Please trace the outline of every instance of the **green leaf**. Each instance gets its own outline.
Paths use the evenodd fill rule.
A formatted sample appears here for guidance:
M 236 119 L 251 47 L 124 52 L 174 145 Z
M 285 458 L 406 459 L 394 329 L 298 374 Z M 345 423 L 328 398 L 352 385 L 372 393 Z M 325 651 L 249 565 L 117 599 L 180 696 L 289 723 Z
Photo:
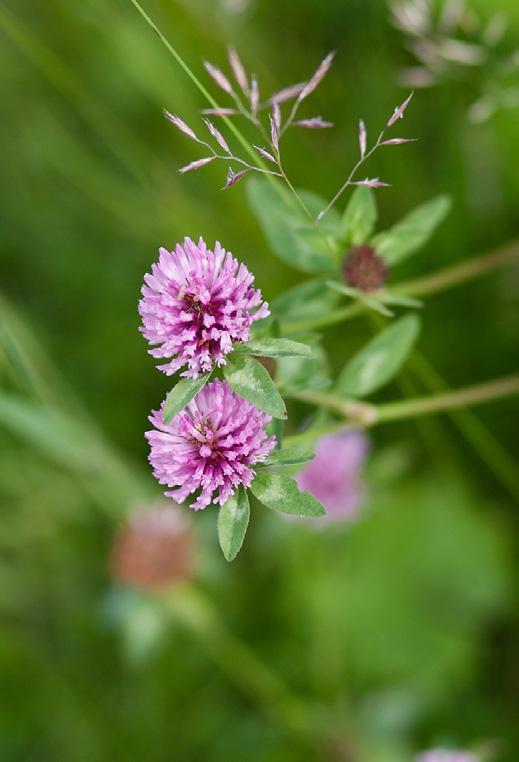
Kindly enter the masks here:
M 312 349 L 308 345 L 288 339 L 282 338 L 262 338 L 264 339 L 252 340 L 244 344 L 235 344 L 234 351 L 240 354 L 254 355 L 261 357 L 271 357 L 273 358 L 294 356 L 312 358 Z
M 414 210 L 406 216 L 390 230 L 380 233 L 373 238 L 371 242 L 378 254 L 384 257 L 388 264 L 393 265 L 401 262 L 410 255 L 424 246 L 450 209 L 451 201 L 447 196 L 439 196 Z
M 256 476 L 250 488 L 255 497 L 265 506 L 279 512 L 300 516 L 317 517 L 326 515 L 326 511 L 320 502 L 308 492 L 300 492 L 297 484 L 294 479 L 283 474 L 263 471 Z
M 219 508 L 218 515 L 218 534 L 220 546 L 227 561 L 231 561 L 235 558 L 241 547 L 248 527 L 250 512 L 249 502 L 247 493 L 242 486 Z
M 324 350 L 320 344 L 316 343 L 312 346 L 313 353 L 311 358 L 299 357 L 284 357 L 277 360 L 276 378 L 280 391 L 284 394 L 289 394 L 303 390 L 327 388 L 331 385 L 329 361 Z
M 328 224 L 316 227 L 299 206 L 296 199 L 289 195 L 287 190 L 280 183 L 276 189 L 270 181 L 258 178 L 250 178 L 247 187 L 249 202 L 271 247 L 278 257 L 294 268 L 307 272 L 324 272 L 333 270 L 337 265 L 337 255 L 336 246 L 329 246 L 329 238 L 335 239 L 339 221 L 336 213 L 328 217 Z M 326 201 L 315 194 L 307 191 L 297 191 L 314 218 L 326 205 Z
M 282 446 L 283 436 L 283 421 L 275 418 L 272 419 L 272 420 L 265 428 L 266 433 L 270 436 L 274 435 L 276 438 L 276 448 L 278 449 Z
M 295 447 L 291 448 L 280 449 L 272 451 L 267 460 L 257 466 L 258 467 L 293 465 L 303 464 L 315 458 L 315 454 L 313 452 Z
M 336 392 L 341 396 L 357 398 L 366 396 L 385 385 L 395 376 L 413 347 L 420 329 L 420 321 L 416 315 L 406 315 L 396 321 L 370 341 L 349 361 L 341 373 L 337 382 Z
M 341 220 L 340 227 L 340 238 L 346 245 L 359 245 L 367 243 L 374 229 L 377 218 L 377 211 L 375 195 L 369 187 L 361 186 L 355 189 L 346 208 Z
M 223 367 L 224 376 L 229 384 L 237 394 L 247 399 L 259 408 L 275 418 L 286 419 L 287 415 L 284 402 L 267 370 L 258 362 L 250 357 L 235 354 L 227 358 L 227 364 Z
M 315 278 L 304 282 L 289 289 L 272 302 L 272 312 L 282 323 L 294 320 L 309 319 L 321 316 L 334 308 L 340 302 L 337 294 L 329 290 L 326 285 L 326 278 Z M 257 321 L 256 325 L 265 321 Z
M 205 373 L 195 380 L 191 379 L 183 378 L 174 386 L 167 396 L 163 415 L 163 419 L 165 424 L 169 423 L 174 416 L 186 407 L 187 404 L 198 394 L 208 381 L 211 374 Z

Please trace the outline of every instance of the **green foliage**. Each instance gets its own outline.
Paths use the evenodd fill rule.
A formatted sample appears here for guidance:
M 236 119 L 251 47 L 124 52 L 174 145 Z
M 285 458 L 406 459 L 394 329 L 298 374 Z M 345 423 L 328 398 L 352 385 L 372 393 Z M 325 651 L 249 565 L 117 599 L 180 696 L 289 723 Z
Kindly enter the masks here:
M 255 339 L 243 344 L 238 344 L 234 346 L 234 351 L 239 354 L 244 354 L 262 357 L 269 357 L 273 358 L 286 357 L 297 357 L 312 358 L 312 349 L 308 345 L 285 338 L 265 338 L 263 339 Z
M 336 392 L 342 396 L 355 398 L 364 397 L 383 387 L 396 375 L 409 354 L 418 336 L 420 325 L 419 317 L 413 315 L 406 315 L 397 320 L 367 343 L 346 365 L 341 372 L 337 381 Z
M 225 379 L 237 394 L 247 399 L 259 408 L 275 418 L 285 419 L 287 417 L 285 404 L 269 373 L 258 361 L 251 357 L 235 354 L 227 358 L 227 362 L 223 369 Z
M 447 214 L 451 205 L 450 199 L 445 196 L 440 196 L 424 204 L 408 214 L 404 218 L 388 231 L 379 233 L 372 239 L 371 243 L 376 249 L 377 253 L 381 256 L 392 266 L 398 264 L 424 246 Z
M 312 358 L 293 357 L 279 358 L 277 362 L 276 381 L 281 392 L 286 395 L 305 389 L 322 389 L 331 385 L 329 361 L 325 351 L 319 343 L 313 343 L 312 348 Z
M 366 244 L 373 232 L 377 219 L 377 207 L 374 192 L 369 187 L 359 186 L 353 192 L 342 217 L 340 225 L 340 238 L 347 246 Z
M 276 449 L 270 454 L 268 458 L 263 464 L 259 464 L 259 467 L 294 465 L 304 464 L 311 460 L 315 457 L 313 453 L 303 449 L 295 447 L 290 448 Z
M 243 543 L 249 521 L 250 511 L 248 496 L 246 491 L 241 486 L 234 495 L 229 498 L 219 509 L 218 514 L 218 534 L 220 546 L 227 561 L 231 561 L 235 558 Z
M 206 644 L 160 608 L 177 590 L 155 597 L 111 590 L 109 551 L 122 514 L 159 497 L 161 490 L 150 475 L 142 433 L 148 412 L 164 395 L 164 375 L 150 371 L 137 330 L 136 301 L 140 283 L 161 242 L 170 248 L 187 233 L 219 240 L 250 268 L 282 324 L 327 313 L 342 299 L 316 279 L 295 286 L 294 265 L 309 272 L 335 271 L 343 252 L 326 257 L 305 224 L 288 238 L 287 256 L 272 257 L 261 230 L 244 206 L 245 182 L 222 193 L 223 161 L 180 180 L 175 169 L 201 153 L 159 116 L 162 107 L 172 108 L 203 134 L 198 111 L 206 105 L 129 3 L 55 1 L 49 6 L 5 0 L 0 6 L 0 60 L 2 170 L 1 284 L 25 319 L 23 326 L 11 309 L 0 310 L 0 384 L 10 400 L 0 423 L 0 667 L 1 759 L 34 761 L 217 762 L 325 762 L 344 753 L 366 762 L 409 762 L 426 746 L 496 740 L 499 762 L 514 762 L 519 744 L 511 665 L 517 661 L 517 615 L 512 597 L 515 506 L 441 417 L 424 431 L 391 426 L 391 443 L 407 452 L 383 484 L 370 474 L 390 431 L 372 430 L 361 520 L 348 526 L 289 521 L 258 509 L 237 569 L 224 563 L 215 537 L 216 508 L 192 514 L 198 545 L 194 588 L 205 590 L 221 617 L 205 626 Z M 224 48 L 233 37 L 244 63 L 259 73 L 261 93 L 305 76 L 331 43 L 339 53 L 314 105 L 337 123 L 334 131 L 289 131 L 282 146 L 289 176 L 330 198 L 350 164 L 358 116 L 363 115 L 370 133 L 395 106 L 395 72 L 404 63 L 399 45 L 389 41 L 386 3 L 300 3 L 277 0 L 252 3 L 206 2 L 151 3 L 143 1 L 206 84 L 199 53 L 225 68 Z M 416 95 L 400 129 L 421 139 L 409 149 L 383 149 L 369 165 L 393 186 L 376 193 L 383 221 L 412 206 L 414 196 L 453 192 L 456 211 L 438 231 L 427 268 L 417 256 L 403 262 L 410 278 L 485 250 L 515 235 L 519 164 L 509 160 L 517 131 L 517 109 L 511 108 L 481 128 L 468 125 L 464 111 L 473 95 L 462 80 Z M 481 379 L 499 374 L 519 344 L 519 322 L 511 317 L 510 278 L 504 273 L 427 302 L 427 341 L 451 382 L 469 380 L 476 355 Z M 293 387 L 330 383 L 329 354 L 337 367 L 354 354 L 365 332 L 360 319 L 326 333 L 326 352 L 313 343 L 315 359 L 279 358 L 278 381 Z M 514 402 L 476 412 L 507 448 L 516 446 Z M 285 693 L 265 707 L 261 691 L 282 684 L 326 727 L 326 738 L 315 744 L 307 739 L 307 717 L 287 706 Z M 513 48 L 519 45 L 517 0 L 502 0 Z M 298 431 L 309 422 L 294 402 L 286 433 Z M 448 460 L 456 476 L 439 473 L 438 462 Z M 300 734 L 286 728 L 286 717 L 299 720 Z M 486 321 L 467 319 L 482 304 Z M 266 674 L 249 673 L 250 664 L 266 665 Z M 332 213 L 329 236 L 341 219 Z M 282 420 L 269 426 L 280 437 Z M 27 118 L 29 101 L 38 121 Z M 253 657 L 242 661 L 244 645 Z
M 332 271 L 337 264 L 339 253 L 335 238 L 338 227 L 338 216 L 334 211 L 328 216 L 327 223 L 316 228 L 312 220 L 305 218 L 304 214 L 282 186 L 273 187 L 273 184 L 264 179 L 253 178 L 248 181 L 247 190 L 249 202 L 274 253 L 285 262 L 296 269 L 306 272 L 315 272 Z M 310 191 L 301 191 L 300 196 L 314 217 L 325 207 L 326 201 Z
M 326 658 L 326 677 L 336 686 L 348 676 L 358 690 L 365 689 L 374 697 L 386 687 L 395 685 L 415 693 L 419 715 L 440 704 L 451 691 L 465 687 L 471 690 L 474 665 L 478 659 L 487 623 L 506 608 L 510 593 L 508 567 L 510 561 L 504 534 L 492 515 L 490 503 L 481 504 L 454 473 L 442 471 L 421 479 L 389 482 L 375 486 L 368 515 L 339 540 L 330 536 L 317 562 L 308 565 L 304 580 L 298 579 L 297 586 L 309 586 L 312 603 L 307 611 L 310 640 L 314 637 L 315 659 Z M 301 556 L 295 561 L 295 575 L 308 559 L 316 543 L 311 538 L 306 546 L 295 551 Z M 341 581 L 341 602 L 337 601 L 337 579 Z
M 338 294 L 328 288 L 326 278 L 317 278 L 307 280 L 285 291 L 272 302 L 272 312 L 282 323 L 302 319 L 310 319 L 321 315 L 334 308 L 339 300 Z
M 210 373 L 199 374 L 199 378 L 195 380 L 182 377 L 167 395 L 163 415 L 163 419 L 165 424 L 169 423 L 174 416 L 185 408 L 190 401 L 198 394 L 208 381 L 210 377 Z
M 320 517 L 326 515 L 325 507 L 310 493 L 300 491 L 296 483 L 291 477 L 278 473 L 269 472 L 261 470 L 257 475 L 250 488 L 255 497 L 265 506 L 275 511 L 303 517 Z

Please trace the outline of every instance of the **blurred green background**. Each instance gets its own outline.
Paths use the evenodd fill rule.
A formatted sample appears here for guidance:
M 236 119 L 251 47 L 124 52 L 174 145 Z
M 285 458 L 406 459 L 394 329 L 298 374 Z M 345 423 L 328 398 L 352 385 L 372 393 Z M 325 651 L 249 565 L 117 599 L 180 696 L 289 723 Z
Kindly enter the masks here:
M 315 531 L 255 510 L 245 549 L 231 566 L 225 564 L 217 548 L 214 510 L 194 517 L 200 548 L 196 583 L 183 592 L 182 612 L 146 596 L 118 589 L 110 580 L 108 558 L 115 530 L 128 512 L 161 494 L 146 464 L 145 418 L 168 391 L 168 379 L 155 371 L 138 328 L 137 303 L 141 282 L 160 245 L 172 246 L 185 235 L 220 241 L 251 268 L 268 301 L 303 278 L 273 257 L 246 202 L 244 183 L 220 193 L 226 167 L 214 165 L 182 178 L 175 171 L 200 153 L 160 115 L 164 106 L 195 126 L 205 102 L 127 0 L 0 0 L 1 189 L 0 412 L 0 671 L 0 759 L 11 762 L 135 760 L 189 762 L 199 760 L 409 762 L 416 751 L 440 743 L 465 746 L 495 741 L 495 760 L 518 760 L 519 624 L 514 589 L 518 505 L 488 463 L 502 446 L 517 460 L 517 405 L 513 400 L 486 406 L 464 422 L 465 435 L 447 418 L 388 426 L 372 433 L 372 455 L 366 470 L 369 497 L 361 521 L 351 526 Z M 397 71 L 412 62 L 382 0 L 148 0 L 145 6 L 204 83 L 203 58 L 225 67 L 225 47 L 233 42 L 266 93 L 308 76 L 328 49 L 338 50 L 335 66 L 304 115 L 321 114 L 337 124 L 332 131 L 295 133 L 287 144 L 286 165 L 295 183 L 330 197 L 357 156 L 357 119 L 363 117 L 372 135 L 407 93 L 397 85 Z M 519 235 L 519 108 L 501 111 L 485 124 L 471 125 L 465 112 L 478 95 L 478 80 L 472 76 L 417 93 L 399 130 L 420 142 L 378 153 L 369 172 L 394 184 L 378 194 L 383 227 L 437 193 L 451 193 L 454 209 L 426 249 L 393 276 L 421 274 L 491 249 Z M 519 269 L 511 267 L 427 301 L 420 349 L 451 386 L 477 383 L 517 368 Z M 358 319 L 325 334 L 337 368 L 370 336 L 367 325 Z M 515 0 L 471 0 L 484 21 L 498 9 L 508 13 L 507 48 L 519 48 L 519 6 Z M 395 383 L 382 396 L 397 398 L 403 390 Z M 293 405 L 293 427 L 306 412 Z M 297 696 L 295 708 L 280 683 Z M 494 435 L 490 445 L 478 422 Z M 425 390 L 407 379 L 411 392 Z

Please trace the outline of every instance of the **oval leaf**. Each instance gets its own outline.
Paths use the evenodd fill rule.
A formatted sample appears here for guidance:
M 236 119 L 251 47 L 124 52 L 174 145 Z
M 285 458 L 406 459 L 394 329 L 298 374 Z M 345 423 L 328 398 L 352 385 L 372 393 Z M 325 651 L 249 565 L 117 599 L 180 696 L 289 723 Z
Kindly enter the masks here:
M 250 488 L 255 497 L 265 506 L 279 512 L 305 517 L 318 517 L 326 515 L 326 511 L 320 502 L 308 492 L 300 492 L 295 480 L 283 474 L 263 471 L 257 475 Z
M 277 359 L 276 379 L 279 387 L 283 394 L 288 395 L 298 391 L 325 388 L 331 386 L 329 362 L 325 352 L 320 344 L 316 343 L 312 346 L 313 352 L 312 358 L 298 357 L 286 357 Z
M 186 406 L 206 384 L 211 374 L 205 373 L 195 380 L 191 379 L 183 378 L 174 386 L 167 396 L 163 415 L 163 419 L 165 424 L 169 423 L 174 416 L 186 407 Z
M 395 376 L 413 347 L 419 332 L 420 322 L 416 315 L 406 315 L 393 323 L 374 338 L 357 353 L 347 364 L 340 375 L 337 384 L 336 391 L 340 396 L 350 398 L 357 398 L 366 396 L 385 385 Z
M 361 186 L 356 188 L 352 195 L 341 220 L 340 227 L 340 237 L 343 242 L 348 245 L 359 245 L 367 243 L 374 229 L 377 218 L 377 210 L 375 196 L 372 190 L 368 187 Z
M 239 395 L 247 399 L 259 408 L 275 418 L 286 419 L 287 415 L 284 402 L 267 370 L 253 358 L 236 354 L 227 359 L 227 363 L 223 369 L 225 378 L 234 391 Z
M 249 202 L 272 249 L 280 259 L 295 268 L 307 272 L 328 272 L 337 266 L 336 248 L 329 246 L 329 236 L 333 238 L 338 229 L 338 215 L 333 214 L 327 219 L 328 224 L 316 228 L 312 220 L 307 218 L 294 200 L 286 196 L 286 191 L 279 183 L 277 190 L 271 182 L 257 178 L 250 178 L 247 189 Z M 315 194 L 307 191 L 299 191 L 300 196 L 314 218 L 326 205 L 326 201 Z
M 383 256 L 390 265 L 394 265 L 400 262 L 425 245 L 437 227 L 449 211 L 451 204 L 450 198 L 444 196 L 439 196 L 414 210 L 406 216 L 392 228 L 375 236 L 371 242 L 379 255 Z
M 257 466 L 260 467 L 294 465 L 304 464 L 313 459 L 316 455 L 312 452 L 301 448 L 292 447 L 292 448 L 277 449 L 272 452 L 266 461 L 265 461 Z
M 312 349 L 308 345 L 288 339 L 282 338 L 264 338 L 262 339 L 252 340 L 244 344 L 239 344 L 234 346 L 234 350 L 240 354 L 254 355 L 261 357 L 288 357 L 292 356 L 310 358 L 313 356 Z
M 248 496 L 243 487 L 240 487 L 235 494 L 230 497 L 219 509 L 218 516 L 218 534 L 220 546 L 227 561 L 231 561 L 235 558 L 241 547 L 247 530 L 250 514 L 250 510 Z
M 339 301 L 339 296 L 327 287 L 325 278 L 318 278 L 305 281 L 289 289 L 275 299 L 271 305 L 273 314 L 277 316 L 281 322 L 289 322 L 293 320 L 308 319 L 320 316 L 335 308 Z

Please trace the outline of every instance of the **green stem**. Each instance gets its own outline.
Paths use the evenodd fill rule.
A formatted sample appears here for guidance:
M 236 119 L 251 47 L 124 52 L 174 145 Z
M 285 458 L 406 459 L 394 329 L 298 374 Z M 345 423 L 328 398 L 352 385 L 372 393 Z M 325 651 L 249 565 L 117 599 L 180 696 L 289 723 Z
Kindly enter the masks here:
M 443 291 L 481 276 L 519 257 L 519 242 L 515 240 L 494 251 L 470 259 L 460 264 L 453 265 L 426 276 L 397 284 L 392 290 L 393 293 L 408 296 L 426 296 Z M 365 305 L 357 302 L 313 318 L 283 323 L 282 328 L 285 334 L 310 331 L 337 324 L 362 314 L 366 311 Z
M 403 400 L 378 406 L 376 423 L 392 421 L 465 407 L 471 405 L 480 404 L 501 398 L 505 398 L 519 394 L 519 374 L 482 384 L 451 391 L 427 397 Z
M 346 420 L 346 424 L 367 427 L 389 422 L 457 409 L 519 394 L 519 374 L 517 374 L 481 384 L 430 396 L 414 398 L 376 405 L 357 401 L 345 400 L 332 393 L 313 391 L 301 391 L 292 395 L 295 399 L 330 410 L 343 416 Z M 293 437 L 285 437 L 285 445 L 288 446 L 344 427 L 344 422 L 340 424 L 334 423 L 315 431 Z
M 450 411 L 450 416 L 454 424 L 495 476 L 514 498 L 519 500 L 519 472 L 516 461 L 494 436 L 469 408 Z M 439 374 L 433 368 L 423 355 L 415 351 L 409 361 L 410 369 L 430 391 L 442 391 L 447 389 L 448 387 Z

